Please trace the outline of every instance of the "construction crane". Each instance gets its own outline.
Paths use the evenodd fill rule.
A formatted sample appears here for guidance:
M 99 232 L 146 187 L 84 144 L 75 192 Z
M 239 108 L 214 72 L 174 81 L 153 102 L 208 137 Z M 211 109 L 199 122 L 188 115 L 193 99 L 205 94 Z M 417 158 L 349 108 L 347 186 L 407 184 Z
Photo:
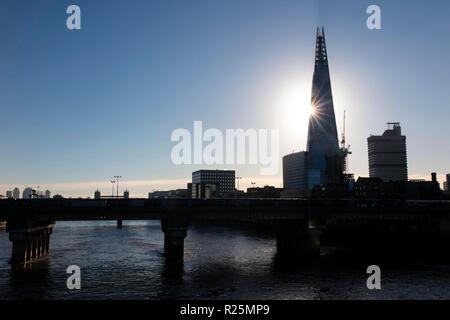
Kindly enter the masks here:
M 348 155 L 351 154 L 352 154 L 350 150 L 350 145 L 347 146 L 346 141 L 346 112 L 344 109 L 343 120 L 343 130 L 341 140 L 341 150 L 343 153 L 343 165 L 344 173 L 348 173 Z

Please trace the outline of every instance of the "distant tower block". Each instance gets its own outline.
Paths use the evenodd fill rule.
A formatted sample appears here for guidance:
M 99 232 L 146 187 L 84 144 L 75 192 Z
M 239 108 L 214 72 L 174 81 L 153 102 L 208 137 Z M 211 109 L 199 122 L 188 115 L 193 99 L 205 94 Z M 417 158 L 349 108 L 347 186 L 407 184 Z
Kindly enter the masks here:
M 400 123 L 388 123 L 388 129 L 380 136 L 371 136 L 367 139 L 368 143 L 369 167 L 369 171 L 370 177 L 376 177 L 381 179 L 386 182 L 393 181 L 407 181 L 408 179 L 407 159 L 406 136 L 402 135 Z
M 449 187 L 450 189 L 450 174 L 446 174 L 446 181 L 444 183 L 444 191 L 448 192 L 450 191 Z
M 19 199 L 20 197 L 20 190 L 16 187 L 15 189 L 14 187 L 13 194 L 13 198 L 15 199 Z
M 22 197 L 24 199 L 31 199 L 33 194 L 33 189 L 28 187 L 23 190 Z
M 299 152 L 290 154 L 283 157 L 283 186 L 285 190 L 296 190 L 300 191 L 307 190 L 307 162 L 308 156 L 307 152 Z
M 101 194 L 99 190 L 97 189 L 94 194 L 94 199 L 98 199 L 97 200 L 101 198 Z

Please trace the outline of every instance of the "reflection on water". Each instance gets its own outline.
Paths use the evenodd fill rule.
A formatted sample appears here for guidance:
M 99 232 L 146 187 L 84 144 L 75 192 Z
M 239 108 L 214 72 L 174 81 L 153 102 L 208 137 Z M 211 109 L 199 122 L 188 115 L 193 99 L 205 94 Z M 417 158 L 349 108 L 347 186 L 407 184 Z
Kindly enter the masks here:
M 163 233 L 158 222 L 124 222 L 124 229 L 117 229 L 115 222 L 76 222 L 68 223 L 58 222 L 51 238 L 51 248 L 49 257 L 23 268 L 11 268 L 8 262 L 11 250 L 11 244 L 5 231 L 0 231 L 0 299 L 404 299 L 409 298 L 450 299 L 450 264 L 398 262 L 394 265 L 374 257 L 351 259 L 345 255 L 330 256 L 313 261 L 296 261 L 281 259 L 277 256 L 275 241 L 273 237 L 246 230 L 225 227 L 191 226 L 185 244 L 185 265 L 174 265 L 167 262 L 163 254 Z M 366 269 L 369 264 L 379 264 L 382 269 L 382 291 L 369 291 L 366 287 Z M 66 288 L 66 268 L 70 265 L 77 265 L 81 267 L 82 289 L 78 291 L 71 291 Z

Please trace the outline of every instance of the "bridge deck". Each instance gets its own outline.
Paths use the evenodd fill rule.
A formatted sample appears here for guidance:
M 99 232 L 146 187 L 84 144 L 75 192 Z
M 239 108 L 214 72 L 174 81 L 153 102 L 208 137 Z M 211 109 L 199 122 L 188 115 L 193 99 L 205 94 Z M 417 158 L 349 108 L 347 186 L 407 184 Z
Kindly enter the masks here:
M 157 220 L 162 219 L 168 215 L 187 216 L 194 219 L 211 220 L 261 221 L 268 220 L 301 220 L 313 215 L 321 215 L 334 219 L 416 219 L 428 214 L 437 213 L 450 215 L 450 201 L 415 201 L 387 200 L 354 200 L 350 199 L 332 200 L 290 199 L 130 199 L 101 199 L 97 200 L 85 199 L 47 199 L 15 200 L 0 200 L 0 220 L 30 215 L 34 220 L 49 221 L 106 220 Z

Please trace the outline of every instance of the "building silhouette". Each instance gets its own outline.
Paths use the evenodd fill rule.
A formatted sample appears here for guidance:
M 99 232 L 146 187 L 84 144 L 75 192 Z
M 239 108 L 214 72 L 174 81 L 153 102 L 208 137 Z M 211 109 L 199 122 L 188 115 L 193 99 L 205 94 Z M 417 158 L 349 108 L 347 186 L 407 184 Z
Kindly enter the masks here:
M 308 154 L 307 169 L 308 189 L 312 189 L 316 185 L 338 182 L 339 170 L 342 174 L 343 159 L 340 151 L 339 146 L 331 83 L 328 58 L 326 46 L 324 29 L 320 30 L 318 27 L 316 39 L 315 64 L 312 87 L 311 103 L 313 110 L 309 120 L 307 147 Z
M 51 198 L 51 192 L 48 190 L 46 190 L 44 194 L 44 198 L 49 199 Z
M 432 172 L 430 181 L 422 180 L 412 180 L 408 181 L 404 180 L 392 181 L 394 180 L 384 181 L 377 177 L 359 177 L 356 183 L 354 195 L 356 199 L 397 199 L 420 200 L 432 200 L 441 199 L 442 193 L 439 186 L 436 173 Z
M 13 189 L 13 198 L 15 199 L 19 199 L 20 197 L 20 191 L 17 187 Z
M 236 181 L 235 171 L 231 170 L 201 170 L 192 173 L 192 198 L 199 198 L 224 197 L 235 193 L 235 179 Z
M 307 167 L 308 153 L 304 151 L 290 154 L 283 157 L 283 189 L 288 190 L 294 191 L 295 190 L 300 191 L 308 189 L 307 172 Z
M 450 190 L 449 191 L 450 185 L 450 174 L 446 174 L 446 181 L 444 181 L 444 191 L 449 192 Z
M 174 189 L 176 190 L 158 191 L 153 191 L 148 194 L 148 198 L 151 199 L 179 199 L 192 198 L 192 192 L 187 189 Z
M 401 134 L 401 127 L 399 123 L 388 123 L 388 129 L 380 136 L 371 136 L 367 139 L 368 143 L 369 169 L 369 175 L 373 178 L 379 178 L 383 181 L 408 181 L 407 159 L 406 142 L 406 137 Z
M 33 189 L 28 187 L 29 188 L 25 188 L 22 193 L 22 198 L 25 199 L 31 199 L 33 196 Z
M 280 198 L 283 190 L 282 188 L 277 188 L 274 186 L 268 186 L 269 185 L 262 187 L 263 188 L 257 187 L 247 188 L 247 192 L 245 195 L 246 198 L 260 198 L 258 199 L 265 198 L 272 198 L 272 199 L 276 198 Z
M 315 54 L 315 64 L 312 84 L 311 103 L 313 111 L 310 116 L 308 128 L 307 147 L 306 152 L 301 152 L 288 155 L 283 158 L 283 183 L 286 190 L 312 191 L 315 186 L 342 183 L 343 179 L 344 163 L 347 153 L 347 149 L 340 149 L 339 145 L 331 84 L 328 58 L 326 45 L 324 28 L 317 28 Z

